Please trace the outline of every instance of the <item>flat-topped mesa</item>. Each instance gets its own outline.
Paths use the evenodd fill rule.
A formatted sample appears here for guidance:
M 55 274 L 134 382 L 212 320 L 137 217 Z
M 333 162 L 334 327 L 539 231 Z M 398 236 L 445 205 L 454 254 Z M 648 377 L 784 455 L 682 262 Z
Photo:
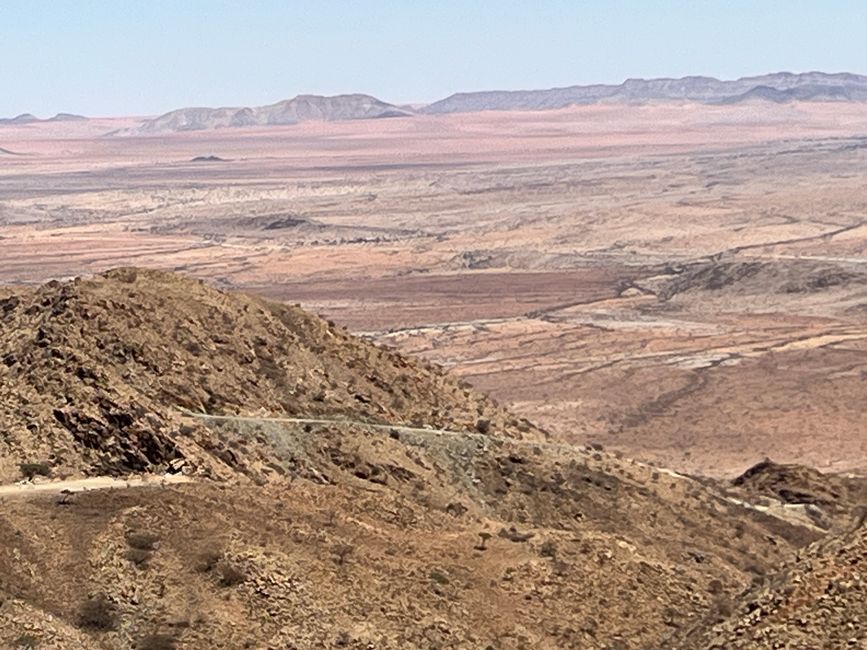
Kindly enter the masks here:
M 510 91 L 488 91 L 459 93 L 433 103 L 420 110 L 424 113 L 448 113 L 496 110 L 537 110 L 558 109 L 570 106 L 608 103 L 613 104 L 633 104 L 684 101 L 711 104 L 731 104 L 749 101 L 768 101 L 778 103 L 793 101 L 867 101 L 867 76 L 844 73 L 831 74 L 819 72 L 810 72 L 798 74 L 783 72 L 732 80 L 720 80 L 712 77 L 690 76 L 677 79 L 666 78 L 652 79 L 629 79 L 618 85 L 609 84 L 579 85 L 560 88 Z
M 409 110 L 382 101 L 372 96 L 361 94 L 347 94 L 334 96 L 304 95 L 259 107 L 224 107 L 218 108 L 196 107 L 177 109 L 155 118 L 144 121 L 140 126 L 118 134 L 125 135 L 143 135 L 159 133 L 208 130 L 228 128 L 291 125 L 308 121 L 335 121 L 403 117 L 413 114 Z

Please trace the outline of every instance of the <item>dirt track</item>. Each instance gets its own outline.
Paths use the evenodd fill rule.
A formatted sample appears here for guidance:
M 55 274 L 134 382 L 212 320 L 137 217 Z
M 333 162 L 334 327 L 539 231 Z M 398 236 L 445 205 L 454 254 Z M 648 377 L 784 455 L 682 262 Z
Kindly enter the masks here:
M 125 489 L 143 487 L 157 487 L 191 482 L 191 478 L 178 474 L 173 475 L 132 477 L 124 479 L 109 477 L 93 477 L 67 480 L 28 482 L 0 486 L 0 498 L 9 497 L 25 497 L 40 494 L 74 493 L 94 490 L 117 489 Z

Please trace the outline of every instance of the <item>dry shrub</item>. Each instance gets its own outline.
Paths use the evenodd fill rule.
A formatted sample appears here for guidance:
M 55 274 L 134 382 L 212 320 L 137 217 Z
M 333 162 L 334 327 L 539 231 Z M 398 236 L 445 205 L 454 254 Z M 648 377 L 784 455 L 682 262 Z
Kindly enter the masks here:
M 333 552 L 335 557 L 334 560 L 339 566 L 343 566 L 346 562 L 347 557 L 355 550 L 355 546 L 348 544 L 340 544 L 334 547 Z
M 214 570 L 219 564 L 223 554 L 221 550 L 217 548 L 209 548 L 200 552 L 196 557 L 193 569 L 199 573 L 208 573 Z
M 152 556 L 151 552 L 146 550 L 135 548 L 129 548 L 124 555 L 127 560 L 139 567 L 145 567 Z
M 437 569 L 432 569 L 429 574 L 430 579 L 437 584 L 442 585 L 447 585 L 450 581 L 447 575 L 443 572 Z
M 177 641 L 172 635 L 158 634 L 153 634 L 142 638 L 138 643 L 136 647 L 137 650 L 174 650 L 177 646 Z
M 102 593 L 88 599 L 80 606 L 78 616 L 78 626 L 83 629 L 105 631 L 114 630 L 117 626 L 117 613 L 114 604 Z
M 126 542 L 131 548 L 143 551 L 154 551 L 159 541 L 159 536 L 154 534 L 140 531 L 132 531 L 126 537 Z
M 39 647 L 40 641 L 38 638 L 30 634 L 24 634 L 16 639 L 13 643 L 13 647 L 19 650 L 35 650 Z
M 37 462 L 33 463 L 22 463 L 18 466 L 23 477 L 28 480 L 31 480 L 37 476 L 50 477 L 52 473 L 51 467 L 48 463 L 42 462 Z
M 242 583 L 246 580 L 246 575 L 241 569 L 233 565 L 221 561 L 216 568 L 219 576 L 219 584 L 223 587 L 231 587 L 236 586 Z

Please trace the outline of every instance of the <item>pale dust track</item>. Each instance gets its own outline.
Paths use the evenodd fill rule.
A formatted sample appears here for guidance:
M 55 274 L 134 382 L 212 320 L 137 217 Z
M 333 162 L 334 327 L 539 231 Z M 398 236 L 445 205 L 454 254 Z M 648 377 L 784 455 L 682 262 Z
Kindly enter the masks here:
M 126 479 L 103 476 L 68 480 L 39 482 L 35 483 L 27 482 L 0 486 L 0 497 L 25 497 L 40 494 L 52 494 L 81 492 L 95 490 L 140 488 L 141 487 L 161 487 L 173 484 L 188 483 L 192 481 L 190 477 L 178 474 L 171 475 L 130 477 Z

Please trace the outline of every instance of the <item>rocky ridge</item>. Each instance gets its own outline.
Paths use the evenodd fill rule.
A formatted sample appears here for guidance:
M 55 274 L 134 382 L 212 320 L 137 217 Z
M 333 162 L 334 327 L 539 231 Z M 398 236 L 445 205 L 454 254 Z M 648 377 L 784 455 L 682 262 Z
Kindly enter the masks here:
M 169 648 L 498 648 L 708 648 L 730 633 L 743 636 L 743 615 L 757 601 L 767 622 L 787 610 L 781 570 L 789 577 L 820 569 L 817 598 L 833 584 L 851 605 L 842 616 L 805 612 L 809 631 L 827 622 L 832 640 L 864 628 L 858 602 L 864 571 L 863 539 L 850 534 L 861 492 L 857 481 L 762 462 L 731 485 L 682 475 L 609 453 L 599 446 L 561 445 L 440 370 L 367 343 L 301 309 L 219 291 L 179 275 L 127 268 L 84 279 L 0 290 L 0 415 L 3 480 L 51 481 L 65 476 L 185 473 L 192 482 L 79 493 L 29 493 L 0 497 L 0 647 L 140 649 Z M 815 507 L 830 527 L 771 506 L 771 500 Z M 778 639 L 801 639 L 787 624 L 774 631 Z
M 539 437 L 543 435 L 436 368 L 351 337 L 346 331 L 293 307 L 220 292 L 194 280 L 155 271 L 120 269 L 91 279 L 49 283 L 34 291 L 13 290 L 0 299 L 0 379 L 0 425 L 4 430 L 0 475 L 5 481 L 17 477 L 20 463 L 50 461 L 58 473 L 77 474 L 156 471 L 186 463 L 206 471 L 217 471 L 227 463 L 252 473 L 252 461 L 211 448 L 200 424 L 181 424 L 181 410 L 213 414 L 256 413 L 277 416 L 329 417 L 475 431 L 480 426 L 500 435 Z
M 629 79 L 618 85 L 601 84 L 526 91 L 489 91 L 458 93 L 424 107 L 420 112 L 432 114 L 500 110 L 546 110 L 563 108 L 574 105 L 586 105 L 602 103 L 631 104 L 665 101 L 685 101 L 712 104 L 731 104 L 749 101 L 770 101 L 776 103 L 795 101 L 867 101 L 867 77 L 848 73 L 831 74 L 816 72 L 796 74 L 783 72 L 734 80 L 721 80 L 710 77 L 692 76 L 675 79 Z
M 360 94 L 350 94 L 329 97 L 314 95 L 300 95 L 294 98 L 261 107 L 183 108 L 174 110 L 155 118 L 146 120 L 138 127 L 113 133 L 115 135 L 143 135 L 174 132 L 195 131 L 245 127 L 290 125 L 312 120 L 321 121 L 372 119 L 409 116 L 411 112 L 368 95 Z
M 867 559 L 867 530 L 861 517 L 855 524 L 858 528 L 842 535 L 818 542 L 798 553 L 795 559 L 773 575 L 757 581 L 756 585 L 740 596 L 730 617 L 703 630 L 700 638 L 691 641 L 692 647 L 717 650 L 746 648 L 759 650 L 778 648 L 797 650 L 811 650 L 815 648 L 863 648 L 867 645 L 867 574 L 864 570 Z

